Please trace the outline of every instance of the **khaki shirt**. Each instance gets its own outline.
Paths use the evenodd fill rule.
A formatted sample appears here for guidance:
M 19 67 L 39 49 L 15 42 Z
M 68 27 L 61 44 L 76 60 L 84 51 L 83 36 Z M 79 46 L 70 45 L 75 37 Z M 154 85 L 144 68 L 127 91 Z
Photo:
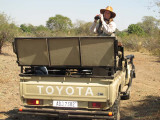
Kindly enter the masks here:
M 116 25 L 114 21 L 113 21 L 108 24 L 104 21 L 102 23 L 102 27 L 99 28 L 102 30 L 102 33 L 98 35 L 101 36 L 114 36 L 114 33 L 116 29 Z M 94 21 L 90 28 L 90 31 L 94 33 L 97 33 L 99 27 L 99 23 L 96 23 Z

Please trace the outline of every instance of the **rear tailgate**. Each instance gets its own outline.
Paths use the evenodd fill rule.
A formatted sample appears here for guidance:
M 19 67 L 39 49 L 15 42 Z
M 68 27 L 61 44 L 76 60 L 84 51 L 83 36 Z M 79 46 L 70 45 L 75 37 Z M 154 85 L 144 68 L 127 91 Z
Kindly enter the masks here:
M 21 84 L 20 82 L 21 88 L 20 86 L 21 92 L 21 96 L 25 99 L 40 99 L 57 100 L 61 100 L 80 101 L 87 101 L 106 102 L 109 98 L 109 86 L 107 81 L 106 79 L 104 83 L 104 80 L 99 78 L 81 78 L 61 77 L 21 77 Z

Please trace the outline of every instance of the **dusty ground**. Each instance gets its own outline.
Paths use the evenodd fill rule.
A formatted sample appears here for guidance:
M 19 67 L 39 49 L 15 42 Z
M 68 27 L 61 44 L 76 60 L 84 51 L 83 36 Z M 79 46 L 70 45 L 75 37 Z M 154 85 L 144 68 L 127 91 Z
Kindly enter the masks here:
M 121 119 L 124 120 L 160 120 L 160 61 L 157 57 L 151 56 L 152 55 L 136 52 L 126 52 L 126 54 L 134 54 L 135 56 L 134 62 L 136 67 L 136 77 L 137 78 L 133 79 L 133 84 L 131 94 L 131 100 L 121 101 Z M 16 57 L 14 53 L 12 52 L 12 48 L 9 44 L 3 48 L 3 54 L 0 55 L 0 120 L 6 119 L 7 120 L 18 120 L 17 116 L 16 118 L 16 113 L 13 109 L 20 106 L 19 89 L 19 77 L 18 75 L 20 71 L 20 69 L 17 65 L 16 61 Z

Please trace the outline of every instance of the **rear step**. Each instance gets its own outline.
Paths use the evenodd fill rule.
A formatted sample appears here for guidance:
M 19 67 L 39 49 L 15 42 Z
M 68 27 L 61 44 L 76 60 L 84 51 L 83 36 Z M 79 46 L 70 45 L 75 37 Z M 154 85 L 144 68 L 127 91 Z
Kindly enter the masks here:
M 45 108 L 47 109 L 33 108 L 21 108 L 18 110 L 17 108 L 18 113 L 21 114 L 26 114 L 35 115 L 50 116 L 57 118 L 64 119 L 75 118 L 79 118 L 83 119 L 81 118 L 94 119 L 104 119 L 113 120 L 114 118 L 114 113 L 107 111 L 89 111 L 83 110 L 85 111 L 79 110 L 67 110 L 55 109 L 51 109 Z

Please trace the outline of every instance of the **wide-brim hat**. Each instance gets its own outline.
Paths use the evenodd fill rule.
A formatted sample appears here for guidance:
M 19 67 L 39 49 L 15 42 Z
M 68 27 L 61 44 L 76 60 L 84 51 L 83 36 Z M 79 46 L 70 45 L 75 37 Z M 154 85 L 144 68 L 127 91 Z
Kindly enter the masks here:
M 109 7 L 106 7 L 106 9 L 100 9 L 100 13 L 103 14 L 104 14 L 104 12 L 108 10 L 109 11 L 111 12 L 111 18 L 112 18 L 116 17 L 116 13 L 113 12 L 113 8 L 111 6 L 107 6 Z

